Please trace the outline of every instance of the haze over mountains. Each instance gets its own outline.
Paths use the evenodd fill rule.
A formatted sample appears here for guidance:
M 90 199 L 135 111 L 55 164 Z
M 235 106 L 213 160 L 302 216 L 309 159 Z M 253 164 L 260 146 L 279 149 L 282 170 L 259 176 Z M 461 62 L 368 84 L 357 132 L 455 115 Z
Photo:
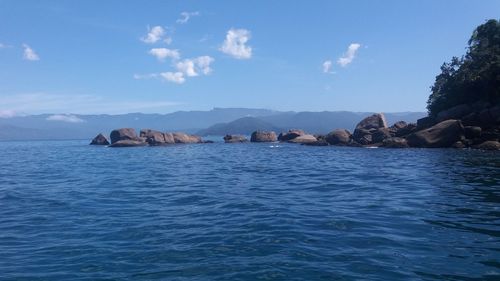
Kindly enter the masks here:
M 345 128 L 351 130 L 363 118 L 373 113 L 370 112 L 349 112 L 343 111 L 331 112 L 327 111 L 321 112 L 283 112 L 264 109 L 232 108 L 215 108 L 209 111 L 182 111 L 166 114 L 152 114 L 134 113 L 118 115 L 105 115 L 47 114 L 9 117 L 0 118 L 0 140 L 32 140 L 39 139 L 43 140 L 54 139 L 90 139 L 100 132 L 108 135 L 111 130 L 123 127 L 131 127 L 136 129 L 147 128 L 163 131 L 181 131 L 203 135 L 244 134 L 248 134 L 257 129 L 281 131 L 293 128 L 299 128 L 311 133 L 326 133 L 337 128 Z M 423 112 L 404 112 L 402 113 L 385 113 L 388 124 L 401 120 L 413 122 L 427 114 Z

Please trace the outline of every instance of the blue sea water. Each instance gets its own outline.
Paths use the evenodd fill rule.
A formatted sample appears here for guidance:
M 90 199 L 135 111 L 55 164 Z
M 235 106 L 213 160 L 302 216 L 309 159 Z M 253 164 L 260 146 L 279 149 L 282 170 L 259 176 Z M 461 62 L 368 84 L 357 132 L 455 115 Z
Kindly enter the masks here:
M 0 142 L 0 280 L 500 280 L 500 153 L 449 149 L 371 149 L 336 147 L 312 147 L 288 144 L 222 144 L 176 145 L 165 147 L 117 148 L 88 146 L 86 141 L 41 141 L 37 142 Z

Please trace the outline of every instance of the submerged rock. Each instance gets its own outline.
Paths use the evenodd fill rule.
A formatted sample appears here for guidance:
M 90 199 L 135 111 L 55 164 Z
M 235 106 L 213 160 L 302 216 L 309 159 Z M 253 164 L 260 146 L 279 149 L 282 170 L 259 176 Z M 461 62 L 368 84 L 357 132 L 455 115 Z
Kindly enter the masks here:
M 474 148 L 484 150 L 500 150 L 500 142 L 496 141 L 486 141 L 478 145 L 474 146 Z
M 111 147 L 128 147 L 145 146 L 149 144 L 140 140 L 130 140 L 126 139 L 124 140 L 120 140 L 115 142 L 108 146 Z
M 226 144 L 227 143 L 240 143 L 247 142 L 248 140 L 245 136 L 241 135 L 227 135 L 223 138 Z
M 390 148 L 408 148 L 409 146 L 406 139 L 399 137 L 392 137 L 384 140 L 383 139 L 382 145 L 383 147 Z
M 99 134 L 91 141 L 90 145 L 108 145 L 110 144 L 106 137 L 102 134 Z
M 464 138 L 464 128 L 459 120 L 446 120 L 431 127 L 417 132 L 409 135 L 406 138 L 410 147 L 425 147 L 430 148 L 447 147 L 451 147 L 455 142 L 460 141 Z
M 273 131 L 256 131 L 252 133 L 251 138 L 251 142 L 275 142 L 277 141 L 277 137 L 275 132 Z

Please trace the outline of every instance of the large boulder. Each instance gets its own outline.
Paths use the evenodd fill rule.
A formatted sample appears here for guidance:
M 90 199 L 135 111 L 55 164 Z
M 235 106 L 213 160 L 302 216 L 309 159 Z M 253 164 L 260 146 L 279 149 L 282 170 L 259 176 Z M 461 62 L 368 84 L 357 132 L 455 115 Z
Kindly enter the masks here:
M 174 144 L 175 142 L 175 140 L 173 134 L 169 132 L 167 132 L 163 133 L 163 134 L 165 141 L 165 143 L 170 144 Z
M 285 142 L 293 139 L 306 134 L 303 130 L 296 129 L 292 129 L 285 133 L 280 133 L 278 137 L 278 141 Z
M 125 140 L 120 140 L 115 142 L 108 146 L 111 147 L 129 147 L 146 146 L 147 144 L 147 143 L 141 140 L 135 140 L 123 139 Z
M 332 145 L 347 145 L 352 142 L 352 135 L 348 130 L 344 129 L 336 129 L 325 136 L 325 141 Z
M 440 122 L 451 119 L 460 119 L 468 114 L 470 114 L 473 110 L 472 106 L 471 106 L 467 104 L 462 104 L 450 108 L 446 110 L 439 112 L 436 117 L 436 122 Z
M 299 144 L 312 143 L 317 142 L 317 138 L 312 135 L 310 135 L 306 134 L 292 139 L 287 142 L 292 143 L 301 143 Z
M 451 147 L 454 143 L 463 139 L 464 137 L 464 128 L 459 120 L 446 120 L 426 129 L 410 134 L 406 138 L 410 147 L 426 147 L 430 148 L 447 147 Z
M 256 131 L 252 133 L 251 138 L 251 142 L 275 142 L 277 141 L 277 137 L 275 132 L 273 131 Z
M 179 132 L 174 132 L 176 133 L 172 133 L 173 137 L 175 143 L 180 143 L 184 144 L 193 143 L 201 143 L 203 142 L 201 138 L 201 137 L 194 135 L 189 135 L 185 133 Z
M 388 138 L 392 137 L 392 136 L 389 129 L 387 128 L 380 128 L 373 132 L 372 135 L 372 142 L 375 143 L 380 143 L 384 140 Z
M 167 144 L 164 133 L 154 130 L 148 129 L 144 129 L 140 131 L 140 138 L 144 138 L 149 145 L 154 146 L 163 145 Z
M 137 135 L 135 129 L 131 128 L 120 128 L 122 129 L 117 129 L 113 130 L 110 134 L 111 144 L 122 140 L 126 140 L 141 141 L 141 140 Z
M 430 116 L 426 116 L 428 117 L 424 117 L 417 120 L 417 131 L 429 128 L 434 125 L 436 124 L 436 122 L 434 118 Z
M 357 124 L 356 129 L 363 129 L 368 130 L 372 129 L 387 128 L 387 123 L 384 114 L 380 113 L 377 113 L 365 118 Z
M 104 135 L 100 134 L 99 134 L 91 141 L 90 145 L 108 145 L 110 144 L 106 137 Z
M 227 143 L 238 143 L 247 142 L 248 140 L 245 136 L 241 135 L 227 135 L 223 138 L 226 144 Z

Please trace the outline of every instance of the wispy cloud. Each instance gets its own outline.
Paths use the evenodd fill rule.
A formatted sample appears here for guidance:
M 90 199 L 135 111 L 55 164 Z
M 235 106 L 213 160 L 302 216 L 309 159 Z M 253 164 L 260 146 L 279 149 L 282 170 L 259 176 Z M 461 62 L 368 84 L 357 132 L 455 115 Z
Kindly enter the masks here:
M 46 120 L 51 121 L 57 121 L 71 123 L 81 123 L 86 121 L 74 115 L 70 114 L 55 114 L 57 115 L 52 115 L 47 117 Z
M 185 78 L 183 73 L 181 72 L 162 72 L 164 73 L 160 73 L 160 75 L 163 79 L 167 81 L 172 82 L 179 84 L 183 84 L 185 82 Z
M 147 35 L 141 38 L 141 42 L 142 41 L 148 44 L 152 44 L 156 43 L 161 40 L 167 44 L 169 44 L 173 41 L 170 37 L 166 36 L 166 31 L 163 27 L 159 26 L 155 26 L 151 28 L 148 27 L 148 31 Z
M 14 110 L 0 110 L 0 118 L 10 118 L 14 117 L 18 115 Z
M 337 62 L 340 66 L 344 67 L 348 65 L 354 60 L 356 53 L 361 46 L 361 44 L 357 43 L 353 43 L 351 44 L 350 44 L 347 50 L 342 57 L 340 57 L 337 61 Z
M 23 59 L 31 61 L 36 61 L 40 60 L 40 59 L 38 55 L 29 45 L 25 44 L 22 45 L 24 49 L 23 54 Z
M 58 94 L 38 93 L 21 94 L 0 95 L 0 111 L 6 115 L 14 116 L 30 114 L 55 113 L 62 114 L 116 114 L 134 112 L 163 112 L 169 107 L 181 104 L 176 102 L 161 100 L 124 100 L 116 101 L 93 95 Z
M 163 62 L 166 58 L 170 58 L 174 60 L 178 60 L 180 58 L 180 54 L 178 50 L 169 49 L 165 48 L 154 48 L 150 50 L 149 53 L 150 54 L 156 57 L 158 60 Z
M 195 16 L 199 16 L 201 14 L 197 11 L 195 12 L 183 12 L 179 15 L 181 16 L 176 22 L 180 24 L 184 24 L 188 22 L 189 21 L 191 17 Z
M 332 62 L 331 60 L 327 60 L 325 61 L 324 61 L 322 65 L 323 69 L 323 72 L 326 73 L 333 73 L 331 72 L 332 66 Z
M 212 71 L 211 65 L 214 61 L 214 58 L 207 56 L 201 56 L 196 58 L 186 59 L 180 61 L 175 64 L 176 71 L 171 71 L 159 73 L 139 74 L 133 74 L 134 79 L 159 79 L 164 81 L 171 82 L 178 84 L 183 84 L 186 80 L 187 77 L 195 77 L 201 75 L 209 75 Z
M 232 29 L 227 32 L 226 37 L 220 49 L 219 50 L 226 54 L 238 59 L 250 59 L 252 56 L 252 47 L 245 45 L 251 39 L 251 34 L 249 30 L 243 29 Z

